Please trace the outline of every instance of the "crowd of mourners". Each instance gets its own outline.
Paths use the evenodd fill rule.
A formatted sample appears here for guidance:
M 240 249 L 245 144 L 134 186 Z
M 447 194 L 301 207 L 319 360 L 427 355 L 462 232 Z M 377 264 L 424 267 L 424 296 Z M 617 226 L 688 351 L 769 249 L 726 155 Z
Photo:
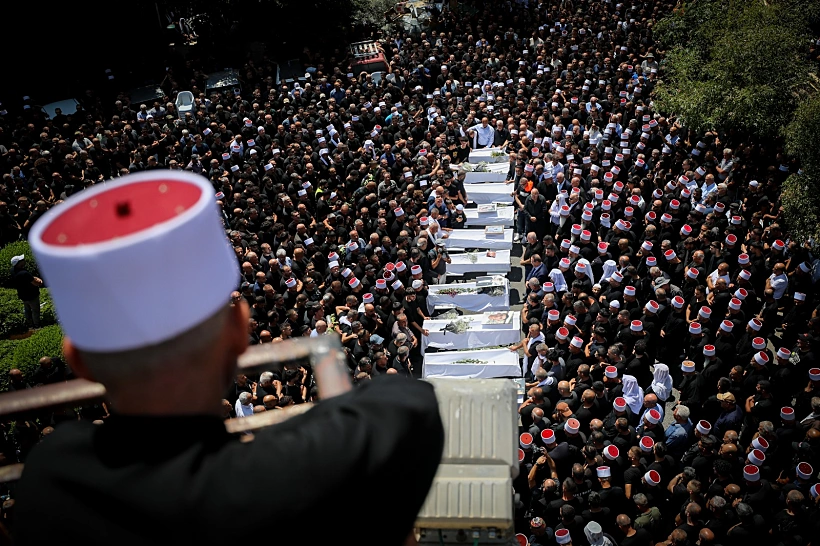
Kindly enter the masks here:
M 819 531 L 820 371 L 816 350 L 820 330 L 811 247 L 791 242 L 780 204 L 780 185 L 797 167 L 772 143 L 746 141 L 733 133 L 694 133 L 677 117 L 653 108 L 653 91 L 663 73 L 663 54 L 653 36 L 653 25 L 675 7 L 670 1 L 566 0 L 559 2 L 481 3 L 473 14 L 445 12 L 428 33 L 384 35 L 381 45 L 391 69 L 377 85 L 371 75 L 352 73 L 352 60 L 337 50 L 332 58 L 306 52 L 307 82 L 275 84 L 269 65 L 245 64 L 241 92 L 204 93 L 204 74 L 192 61 L 169 71 L 167 98 L 152 104 L 133 104 L 123 95 L 111 110 L 86 100 L 86 110 L 45 120 L 32 108 L 0 125 L 0 242 L 22 239 L 47 209 L 82 189 L 130 173 L 164 169 L 190 171 L 208 178 L 243 275 L 231 298 L 250 304 L 249 344 L 274 343 L 298 336 L 340 335 L 355 383 L 383 374 L 420 375 L 428 287 L 442 280 L 448 262 L 440 240 L 465 225 L 465 210 L 474 206 L 460 166 L 475 148 L 499 148 L 509 156 L 508 181 L 526 281 L 520 349 L 528 391 L 521 409 L 520 476 L 516 482 L 516 527 L 534 545 L 633 546 L 659 543 L 677 545 L 808 544 Z M 227 418 L 305 403 L 317 397 L 311 371 L 303 367 L 238 378 L 223 402 Z M 22 460 L 47 423 L 18 425 L 5 460 Z M 179 90 L 194 91 L 195 111 L 180 118 L 173 104 Z M 63 380 L 67 371 L 47 361 L 41 374 L 45 383 Z M 32 379 L 13 371 L 12 390 L 30 387 Z M 91 417 L 105 418 L 104 406 Z

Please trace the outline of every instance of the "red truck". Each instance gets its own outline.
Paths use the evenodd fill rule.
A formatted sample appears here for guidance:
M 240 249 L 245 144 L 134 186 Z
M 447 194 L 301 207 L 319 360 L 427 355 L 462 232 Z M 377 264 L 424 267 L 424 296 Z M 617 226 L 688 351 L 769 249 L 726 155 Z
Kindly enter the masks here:
M 378 42 L 373 40 L 368 40 L 354 43 L 350 45 L 350 51 L 352 60 L 351 65 L 351 72 L 357 76 L 364 72 L 371 74 L 374 83 L 378 85 L 381 79 L 390 69 L 390 65 L 384 54 L 384 50 Z

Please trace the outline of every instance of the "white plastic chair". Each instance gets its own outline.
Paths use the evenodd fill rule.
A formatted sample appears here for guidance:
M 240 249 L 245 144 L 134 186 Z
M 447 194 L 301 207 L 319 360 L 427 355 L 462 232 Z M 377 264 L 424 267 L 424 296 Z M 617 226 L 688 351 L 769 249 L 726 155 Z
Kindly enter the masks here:
M 184 118 L 186 113 L 193 112 L 194 108 L 194 98 L 193 94 L 189 91 L 182 91 L 178 93 L 176 100 L 176 106 L 178 114 L 180 119 Z

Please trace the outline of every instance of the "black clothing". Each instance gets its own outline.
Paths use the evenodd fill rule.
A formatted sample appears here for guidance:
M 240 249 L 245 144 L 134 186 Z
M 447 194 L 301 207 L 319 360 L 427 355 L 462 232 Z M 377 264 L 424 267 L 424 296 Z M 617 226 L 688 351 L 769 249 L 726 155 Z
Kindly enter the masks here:
M 20 300 L 25 301 L 37 300 L 39 297 L 39 288 L 33 285 L 34 277 L 31 273 L 24 269 L 22 269 L 15 272 L 12 277 L 12 285 L 17 290 L 17 294 Z
M 249 528 L 275 528 L 278 542 L 297 544 L 320 514 L 328 528 L 346 528 L 363 506 L 378 497 L 385 499 L 384 483 L 395 486 L 388 512 L 356 531 L 359 543 L 401 544 L 411 528 L 436 471 L 443 445 L 443 429 L 431 385 L 392 378 L 375 380 L 351 392 L 322 402 L 309 412 L 255 433 L 254 441 L 245 443 L 228 435 L 220 418 L 208 416 L 174 417 L 112 416 L 102 427 L 86 422 L 65 423 L 31 452 L 18 491 L 16 514 L 17 544 L 45 544 L 56 540 L 74 544 L 219 543 L 235 541 L 238 522 Z M 315 487 L 304 487 L 308 476 Z M 266 502 L 258 502 L 260 493 L 267 496 Z M 273 460 L 282 472 L 270 467 Z
M 61 382 L 74 377 L 69 377 L 70 371 L 65 364 L 60 358 L 52 358 L 51 365 L 47 367 L 39 366 L 32 376 L 31 382 L 35 385 L 46 385 Z
M 633 536 L 617 536 L 619 546 L 649 546 L 653 543 L 651 533 L 643 528 L 638 528 Z

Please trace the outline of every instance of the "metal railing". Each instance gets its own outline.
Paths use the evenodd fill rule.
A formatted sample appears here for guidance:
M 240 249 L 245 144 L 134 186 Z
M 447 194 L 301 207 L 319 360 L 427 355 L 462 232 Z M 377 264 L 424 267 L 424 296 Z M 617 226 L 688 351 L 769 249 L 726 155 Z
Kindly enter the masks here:
M 341 344 L 337 335 L 328 335 L 315 338 L 297 338 L 279 343 L 251 346 L 238 360 L 238 372 L 255 373 L 266 371 L 281 371 L 286 364 L 301 361 L 310 365 L 313 369 L 321 397 L 327 398 L 343 393 L 351 388 Z M 30 418 L 35 415 L 98 404 L 106 400 L 106 389 L 102 384 L 82 379 L 68 381 L 35 388 L 0 394 L 0 418 L 5 421 Z M 280 410 L 263 412 L 239 419 L 229 419 L 225 421 L 226 430 L 232 434 L 246 434 L 265 427 L 280 423 L 309 411 L 313 404 L 305 403 Z M 0 467 L 0 483 L 8 483 L 18 480 L 22 473 L 24 465 L 20 463 Z

